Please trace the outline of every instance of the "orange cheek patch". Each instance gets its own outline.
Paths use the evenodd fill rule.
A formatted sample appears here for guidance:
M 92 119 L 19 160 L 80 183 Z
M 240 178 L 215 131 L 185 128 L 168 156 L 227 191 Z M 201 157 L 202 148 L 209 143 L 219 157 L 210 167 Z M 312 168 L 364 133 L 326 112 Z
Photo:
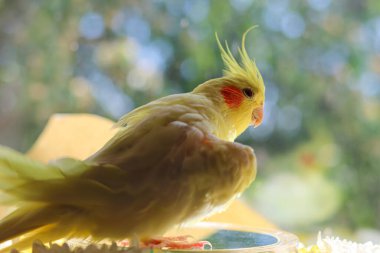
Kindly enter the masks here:
M 229 108 L 236 108 L 240 106 L 243 101 L 244 97 L 244 96 L 241 90 L 233 86 L 226 86 L 221 89 L 221 93 L 223 97 L 225 102 Z

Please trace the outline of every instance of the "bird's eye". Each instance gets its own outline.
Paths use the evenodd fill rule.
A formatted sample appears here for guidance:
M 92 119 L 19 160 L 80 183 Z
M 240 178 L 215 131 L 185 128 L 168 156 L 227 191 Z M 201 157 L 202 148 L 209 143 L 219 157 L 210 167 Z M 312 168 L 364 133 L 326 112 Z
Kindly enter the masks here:
M 254 94 L 253 93 L 252 89 L 250 88 L 244 88 L 242 91 L 244 95 L 248 98 L 252 98 Z

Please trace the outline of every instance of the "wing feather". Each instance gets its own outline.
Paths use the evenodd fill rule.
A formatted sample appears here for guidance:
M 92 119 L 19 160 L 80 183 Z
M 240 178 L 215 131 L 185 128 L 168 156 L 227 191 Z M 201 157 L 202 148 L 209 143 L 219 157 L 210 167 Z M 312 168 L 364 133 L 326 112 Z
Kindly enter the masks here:
M 11 194 L 16 195 L 22 199 L 51 206 L 66 206 L 78 211 L 79 218 L 91 235 L 98 238 L 105 237 L 124 238 L 136 234 L 148 236 L 163 232 L 173 226 L 178 225 L 195 218 L 201 218 L 219 209 L 242 192 L 254 178 L 256 171 L 255 157 L 252 149 L 243 145 L 221 140 L 199 128 L 182 121 L 173 121 L 169 115 L 166 121 L 161 119 L 159 124 L 146 121 L 144 130 L 130 135 L 123 140 L 128 147 L 124 148 L 123 143 L 115 142 L 84 162 L 65 160 L 55 165 L 58 169 L 60 165 L 66 168 L 61 170 L 65 176 L 61 179 L 32 180 L 12 190 Z

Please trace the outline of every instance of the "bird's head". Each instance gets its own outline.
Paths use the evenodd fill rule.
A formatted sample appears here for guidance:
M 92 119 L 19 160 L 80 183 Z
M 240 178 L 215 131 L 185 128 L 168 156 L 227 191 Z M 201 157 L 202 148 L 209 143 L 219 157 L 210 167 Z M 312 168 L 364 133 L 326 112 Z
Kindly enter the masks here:
M 242 45 L 239 49 L 240 59 L 240 63 L 235 59 L 226 43 L 224 48 L 216 35 L 216 37 L 221 53 L 222 58 L 225 65 L 224 73 L 223 77 L 210 80 L 200 85 L 194 89 L 194 93 L 200 93 L 204 94 L 214 101 L 226 120 L 227 124 L 236 131 L 236 135 L 240 134 L 250 125 L 257 127 L 263 122 L 263 112 L 265 96 L 265 88 L 263 80 L 259 71 L 254 61 L 250 59 L 245 48 L 245 38 L 247 33 L 255 27 L 253 27 L 244 33 L 242 40 Z

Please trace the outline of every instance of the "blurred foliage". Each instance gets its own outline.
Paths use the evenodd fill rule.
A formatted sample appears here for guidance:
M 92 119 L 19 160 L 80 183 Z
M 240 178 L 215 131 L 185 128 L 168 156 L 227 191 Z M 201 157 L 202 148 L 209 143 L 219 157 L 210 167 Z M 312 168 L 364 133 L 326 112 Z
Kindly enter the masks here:
M 230 42 L 235 53 L 243 32 L 256 23 L 260 27 L 249 35 L 247 48 L 255 58 L 267 85 L 265 116 L 264 124 L 256 129 L 248 129 L 239 139 L 255 148 L 259 162 L 258 179 L 247 196 L 252 205 L 283 227 L 305 229 L 328 226 L 355 229 L 362 227 L 380 228 L 380 106 L 380 2 L 375 0 L 348 0 L 344 1 L 316 0 L 301 1 L 281 0 L 252 1 L 248 0 L 191 0 L 181 1 L 171 0 L 137 1 L 1 0 L 0 5 L 0 142 L 24 151 L 31 145 L 51 114 L 59 112 L 86 112 L 98 114 L 115 119 L 139 105 L 168 94 L 188 91 L 205 80 L 221 75 L 223 67 L 215 41 L 214 31 Z

